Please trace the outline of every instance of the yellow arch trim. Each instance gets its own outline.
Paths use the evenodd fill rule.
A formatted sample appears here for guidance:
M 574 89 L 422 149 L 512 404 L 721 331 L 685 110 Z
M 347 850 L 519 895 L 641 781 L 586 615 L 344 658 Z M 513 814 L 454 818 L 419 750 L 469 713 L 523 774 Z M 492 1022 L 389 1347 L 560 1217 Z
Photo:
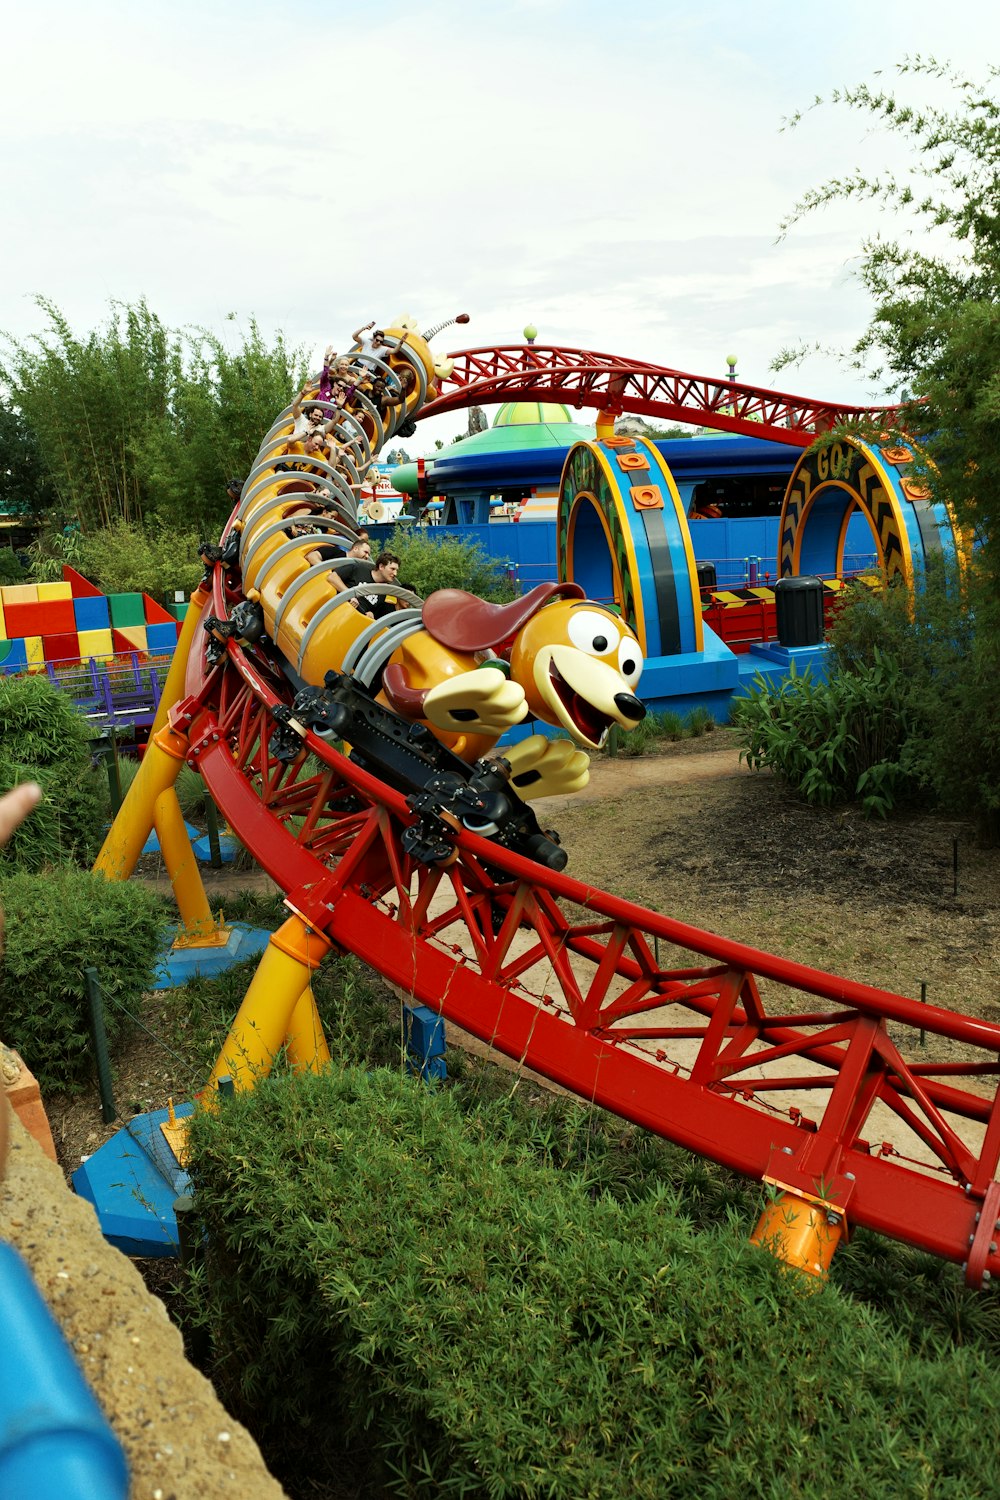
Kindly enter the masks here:
M 906 582 L 913 585 L 913 561 L 908 532 L 893 484 L 886 469 L 872 448 L 854 438 L 841 438 L 840 443 L 857 453 L 862 462 L 856 474 L 847 479 L 832 475 L 811 488 L 799 516 L 792 553 L 792 566 L 795 576 L 801 573 L 801 551 L 807 517 L 819 496 L 827 489 L 834 488 L 855 496 L 855 504 L 867 517 L 884 565 L 885 559 L 882 540 L 877 529 L 874 516 L 862 496 L 859 481 L 866 465 L 870 468 L 889 504 L 900 540 L 901 571 Z M 782 513 L 783 526 L 788 497 L 804 466 L 815 462 L 815 456 L 804 455 L 790 477 Z M 843 534 L 838 542 L 837 559 L 838 570 L 842 571 Z
M 697 566 L 686 511 L 673 475 L 664 457 L 650 440 L 640 438 L 636 440 L 653 461 L 665 485 L 673 506 L 682 536 L 694 617 L 695 649 L 700 652 L 704 649 L 703 617 L 697 575 Z
M 624 510 L 619 478 L 611 467 L 598 442 L 588 444 L 604 476 L 615 507 L 617 521 L 623 540 L 624 552 L 635 608 L 636 634 L 644 656 L 647 652 L 646 627 L 637 560 L 627 513 Z M 600 517 L 607 542 L 616 584 L 620 593 L 621 572 L 609 525 L 596 496 L 590 492 L 582 491 L 574 496 L 567 531 L 567 572 L 572 579 L 577 504 L 580 497 L 585 494 Z

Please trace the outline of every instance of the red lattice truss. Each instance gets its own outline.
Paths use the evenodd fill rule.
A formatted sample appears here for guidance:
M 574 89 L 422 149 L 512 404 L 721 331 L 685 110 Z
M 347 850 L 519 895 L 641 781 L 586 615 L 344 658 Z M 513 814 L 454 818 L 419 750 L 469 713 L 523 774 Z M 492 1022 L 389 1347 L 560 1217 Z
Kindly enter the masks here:
M 422 408 L 421 419 L 468 406 L 528 399 L 558 401 L 580 408 L 593 407 L 617 414 L 625 410 L 669 422 L 694 423 L 807 448 L 819 434 L 845 422 L 874 420 L 891 426 L 900 414 L 896 407 L 862 407 L 817 401 L 722 379 L 703 377 L 594 351 L 550 346 L 515 345 L 456 352 L 454 372 L 441 382 L 441 394 Z
M 171 717 L 190 734 L 191 757 L 232 827 L 309 923 L 380 971 L 390 981 L 502 1052 L 587 1099 L 738 1172 L 827 1198 L 860 1223 L 965 1265 L 971 1284 L 998 1270 L 1000 1127 L 997 1091 L 1000 1028 L 806 967 L 693 928 L 542 868 L 469 833 L 458 838 L 455 861 L 445 869 L 413 863 L 401 848 L 400 834 L 411 818 L 404 799 L 310 733 L 293 765 L 282 764 L 269 754 L 273 709 L 292 695 L 277 666 L 230 643 L 227 656 L 212 671 L 192 652 L 185 700 Z M 218 580 L 213 608 L 221 616 L 226 602 Z

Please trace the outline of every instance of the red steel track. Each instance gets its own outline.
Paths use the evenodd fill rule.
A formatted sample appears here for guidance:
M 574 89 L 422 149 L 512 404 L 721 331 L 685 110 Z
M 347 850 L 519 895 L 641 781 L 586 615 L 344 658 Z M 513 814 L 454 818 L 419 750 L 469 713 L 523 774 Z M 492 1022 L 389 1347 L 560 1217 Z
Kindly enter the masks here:
M 699 376 L 594 351 L 549 346 L 515 345 L 462 351 L 449 355 L 455 363 L 452 373 L 440 382 L 442 394 L 422 407 L 421 419 L 472 405 L 527 399 L 559 401 L 581 408 L 592 407 L 618 413 L 624 410 L 666 421 L 695 423 L 806 448 L 822 433 L 843 422 L 876 419 L 892 424 L 899 414 L 896 407 L 862 407 L 816 401 L 723 379 Z
M 416 863 L 402 850 L 401 832 L 412 819 L 404 799 L 309 732 L 291 766 L 272 758 L 269 746 L 274 710 L 293 696 L 277 662 L 232 643 L 215 669 L 206 666 L 200 646 L 190 654 L 185 699 L 170 717 L 189 732 L 190 756 L 232 827 L 310 925 L 376 968 L 392 982 L 504 1053 L 587 1099 L 739 1172 L 828 1200 L 858 1223 L 963 1264 L 972 1286 L 998 1272 L 1000 1120 L 997 1091 L 1000 1028 L 818 971 L 693 928 L 548 870 L 469 833 L 457 837 L 455 862 L 444 868 Z M 221 618 L 232 599 L 217 565 L 211 609 Z

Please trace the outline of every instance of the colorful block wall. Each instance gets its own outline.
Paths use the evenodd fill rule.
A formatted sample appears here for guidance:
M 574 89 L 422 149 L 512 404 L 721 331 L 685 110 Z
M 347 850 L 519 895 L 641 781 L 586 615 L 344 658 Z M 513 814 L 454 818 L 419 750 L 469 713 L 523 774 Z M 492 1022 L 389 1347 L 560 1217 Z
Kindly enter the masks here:
M 92 583 L 70 567 L 64 567 L 64 580 L 50 583 L 0 586 L 0 673 L 41 670 L 47 665 L 95 657 L 104 660 L 116 654 L 167 656 L 173 653 L 180 628 L 179 618 L 145 593 L 102 594 Z

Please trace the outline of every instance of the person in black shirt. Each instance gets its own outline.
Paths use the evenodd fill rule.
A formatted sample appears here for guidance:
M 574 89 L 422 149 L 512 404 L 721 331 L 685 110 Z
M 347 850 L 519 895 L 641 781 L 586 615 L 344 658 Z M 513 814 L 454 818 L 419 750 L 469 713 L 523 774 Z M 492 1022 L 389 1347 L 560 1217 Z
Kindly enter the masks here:
M 348 559 L 352 561 L 362 561 L 370 565 L 371 561 L 371 548 L 367 532 L 362 532 L 347 551 L 335 542 L 325 542 L 313 548 L 305 555 L 310 565 L 323 561 L 337 561 L 341 559 Z
M 336 564 L 329 575 L 337 593 L 369 582 L 388 585 L 398 582 L 400 561 L 397 555 L 390 552 L 382 552 L 374 564 L 349 557 L 342 563 Z M 354 602 L 359 611 L 374 619 L 379 619 L 404 606 L 402 602 L 392 596 L 375 593 L 368 595 L 361 593 Z M 400 588 L 405 589 L 405 585 L 400 583 Z

